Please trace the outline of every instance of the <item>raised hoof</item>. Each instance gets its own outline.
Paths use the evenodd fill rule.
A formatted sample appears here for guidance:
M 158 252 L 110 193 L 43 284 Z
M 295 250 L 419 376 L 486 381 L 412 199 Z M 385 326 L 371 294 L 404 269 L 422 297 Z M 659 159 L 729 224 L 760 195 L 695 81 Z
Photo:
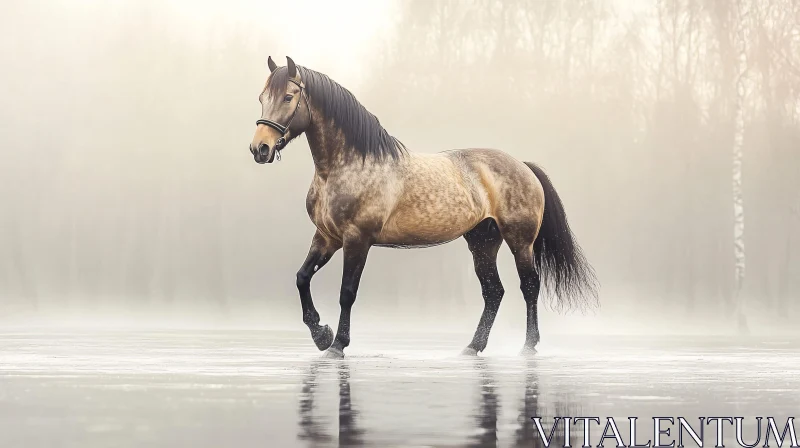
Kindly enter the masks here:
M 462 351 L 460 355 L 462 356 L 469 357 L 473 357 L 477 356 L 478 352 L 477 350 L 471 347 L 467 347 Z
M 536 355 L 537 351 L 534 347 L 524 346 L 520 353 L 520 356 L 527 357 L 532 357 Z
M 322 358 L 327 359 L 343 359 L 344 355 L 343 351 L 333 347 L 329 347 L 322 355 Z
M 317 348 L 321 351 L 328 349 L 331 345 L 333 341 L 334 337 L 333 331 L 331 329 L 328 325 L 324 325 L 316 333 L 312 333 L 312 338 Z

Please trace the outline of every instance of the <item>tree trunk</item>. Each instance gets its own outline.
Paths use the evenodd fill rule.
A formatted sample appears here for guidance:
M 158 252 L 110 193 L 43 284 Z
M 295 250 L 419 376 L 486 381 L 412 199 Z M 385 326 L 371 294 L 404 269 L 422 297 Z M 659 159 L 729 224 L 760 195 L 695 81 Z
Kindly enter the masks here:
M 743 1 L 739 1 L 738 6 L 738 23 L 736 29 L 737 61 L 736 95 L 734 106 L 733 167 L 732 173 L 734 226 L 733 225 L 734 253 L 734 293 L 738 329 L 739 333 L 748 333 L 748 328 L 744 310 L 745 300 L 741 290 L 745 277 L 745 250 L 744 227 L 743 183 L 742 174 L 743 168 L 745 121 L 744 113 L 745 103 L 745 90 L 744 79 L 747 68 L 747 51 L 743 15 L 741 10 Z
M 736 315 L 739 332 L 747 332 L 747 325 L 745 316 L 743 311 L 744 299 L 742 288 L 745 276 L 745 252 L 744 229 L 744 214 L 742 174 L 744 127 L 743 104 L 743 88 L 740 83 L 738 89 L 735 110 L 735 119 L 733 153 L 733 170 L 732 174 L 733 188 L 733 201 L 734 223 L 733 229 L 734 245 L 734 287 L 733 292 L 736 305 Z

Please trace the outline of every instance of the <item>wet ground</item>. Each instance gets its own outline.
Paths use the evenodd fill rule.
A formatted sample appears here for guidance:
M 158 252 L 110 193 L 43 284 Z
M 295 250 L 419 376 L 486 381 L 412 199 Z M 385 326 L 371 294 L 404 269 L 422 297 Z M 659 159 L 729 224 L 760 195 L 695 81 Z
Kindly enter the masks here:
M 664 339 L 633 337 L 574 338 L 554 337 L 544 343 L 534 360 L 488 353 L 477 359 L 457 358 L 466 336 L 382 337 L 360 335 L 344 361 L 322 361 L 305 333 L 282 333 L 261 331 L 73 332 L 0 332 L 0 447 L 298 447 L 359 446 L 390 447 L 525 447 L 542 446 L 531 416 L 543 416 L 548 432 L 554 416 L 579 416 L 616 417 L 625 443 L 629 443 L 627 416 L 637 416 L 643 421 L 655 416 L 685 417 L 696 426 L 698 416 L 745 416 L 745 437 L 755 439 L 754 416 L 773 416 L 782 425 L 800 409 L 800 341 L 689 337 Z M 646 421 L 639 429 L 643 443 L 652 437 L 652 421 Z M 584 430 L 572 427 L 572 446 L 580 446 Z M 713 446 L 714 428 L 706 428 L 706 446 Z M 592 428 L 591 442 L 596 445 L 603 426 Z M 556 427 L 557 440 L 563 440 L 563 427 Z

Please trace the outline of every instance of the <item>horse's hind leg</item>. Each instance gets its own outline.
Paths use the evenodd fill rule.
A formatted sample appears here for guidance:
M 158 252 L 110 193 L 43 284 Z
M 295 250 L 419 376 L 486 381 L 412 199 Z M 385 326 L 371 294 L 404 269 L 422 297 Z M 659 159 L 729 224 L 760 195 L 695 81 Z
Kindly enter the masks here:
M 318 231 L 314 236 L 306 259 L 297 273 L 297 286 L 300 296 L 303 315 L 303 321 L 310 329 L 313 341 L 319 350 L 325 350 L 331 346 L 334 336 L 329 326 L 319 326 L 320 317 L 313 303 L 310 288 L 310 282 L 315 273 L 325 265 L 339 248 L 337 244 L 329 242 Z
M 534 227 L 527 225 L 506 226 L 502 230 L 504 239 L 513 253 L 520 281 L 520 287 L 526 304 L 527 316 L 527 327 L 525 344 L 522 351 L 523 355 L 536 353 L 535 347 L 540 339 L 538 324 L 538 298 L 540 290 L 540 278 L 534 264 L 533 244 L 537 232 Z
M 526 303 L 527 317 L 527 326 L 525 343 L 522 352 L 523 355 L 532 354 L 536 353 L 535 347 L 540 340 L 540 336 L 538 326 L 538 298 L 540 290 L 540 277 L 534 266 L 533 257 L 532 244 L 526 248 L 523 247 L 519 252 L 514 254 L 517 268 L 520 279 L 520 284 L 524 299 Z
M 487 219 L 468 232 L 464 236 L 472 253 L 476 273 L 481 285 L 484 302 L 484 309 L 472 341 L 462 353 L 466 355 L 474 355 L 484 350 L 487 344 L 489 334 L 504 294 L 504 290 L 497 270 L 496 257 L 503 240 L 495 220 Z

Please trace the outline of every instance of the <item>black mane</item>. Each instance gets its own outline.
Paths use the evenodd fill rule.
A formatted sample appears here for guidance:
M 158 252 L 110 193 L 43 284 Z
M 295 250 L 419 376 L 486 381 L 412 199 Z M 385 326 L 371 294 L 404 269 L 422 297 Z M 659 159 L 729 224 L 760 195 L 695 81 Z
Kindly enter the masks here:
M 352 93 L 325 75 L 301 66 L 296 67 L 306 88 L 309 100 L 326 116 L 331 118 L 336 126 L 342 130 L 347 146 L 364 159 L 369 155 L 373 156 L 380 160 L 390 157 L 395 160 L 407 152 L 402 142 L 389 134 L 381 125 L 378 119 L 359 102 Z M 285 91 L 288 81 L 288 71 L 286 67 L 280 67 L 271 74 L 266 87 L 271 95 L 281 97 Z

